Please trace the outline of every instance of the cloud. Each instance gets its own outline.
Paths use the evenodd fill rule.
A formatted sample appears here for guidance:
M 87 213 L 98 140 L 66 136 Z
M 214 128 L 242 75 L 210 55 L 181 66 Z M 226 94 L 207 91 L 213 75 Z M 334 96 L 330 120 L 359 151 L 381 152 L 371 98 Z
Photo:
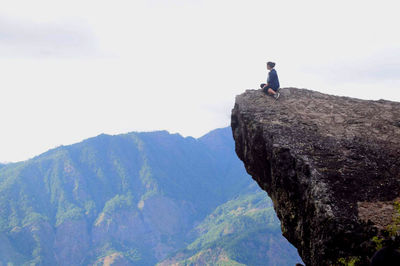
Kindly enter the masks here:
M 24 20 L 17 20 L 4 17 L 0 17 L 0 57 L 83 57 L 94 56 L 100 53 L 97 48 L 96 38 L 91 29 L 82 19 L 78 19 L 58 22 L 36 22 Z

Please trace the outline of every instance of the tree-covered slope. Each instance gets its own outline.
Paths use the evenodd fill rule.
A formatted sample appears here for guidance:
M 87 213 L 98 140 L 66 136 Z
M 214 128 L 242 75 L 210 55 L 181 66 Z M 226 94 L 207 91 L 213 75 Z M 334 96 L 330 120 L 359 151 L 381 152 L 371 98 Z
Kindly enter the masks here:
M 113 136 L 103 134 L 76 144 L 56 148 L 25 162 L 9 164 L 0 167 L 0 265 L 11 262 L 15 265 L 31 264 L 42 265 L 82 265 L 115 263 L 121 265 L 153 265 L 175 251 L 184 248 L 199 236 L 199 232 L 193 229 L 220 205 L 248 191 L 252 183 L 235 154 L 230 128 L 226 128 L 213 131 L 199 139 L 172 134 L 164 131 L 141 133 L 131 133 Z
M 171 255 L 167 259 L 160 263 L 160 265 L 169 265 L 173 264 L 182 265 L 202 265 L 206 264 L 223 265 L 293 265 L 300 260 L 295 250 L 281 235 L 279 223 L 272 206 L 272 202 L 265 197 L 265 193 L 261 192 L 258 188 L 254 188 L 247 193 L 244 193 L 225 203 L 219 206 L 198 225 L 195 229 L 198 237 L 184 249 L 182 249 Z

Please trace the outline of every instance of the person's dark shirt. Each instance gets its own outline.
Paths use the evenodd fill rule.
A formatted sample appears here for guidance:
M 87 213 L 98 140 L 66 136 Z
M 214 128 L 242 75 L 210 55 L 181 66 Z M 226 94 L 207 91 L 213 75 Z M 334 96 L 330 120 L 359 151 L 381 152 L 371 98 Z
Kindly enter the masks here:
M 275 69 L 271 69 L 268 75 L 267 84 L 268 82 L 268 87 L 273 88 L 271 89 L 277 90 L 280 86 L 278 76 Z

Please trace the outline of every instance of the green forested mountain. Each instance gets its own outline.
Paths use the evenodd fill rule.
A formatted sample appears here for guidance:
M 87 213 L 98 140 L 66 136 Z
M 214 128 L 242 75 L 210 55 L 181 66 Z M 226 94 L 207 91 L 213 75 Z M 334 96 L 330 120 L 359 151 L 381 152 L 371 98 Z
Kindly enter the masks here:
M 257 261 L 270 261 L 272 266 L 277 260 L 273 258 L 285 257 L 284 261 L 290 264 L 299 261 L 295 251 L 281 236 L 278 222 L 265 193 L 259 191 L 236 156 L 230 128 L 214 130 L 200 139 L 171 134 L 165 131 L 141 133 L 131 133 L 115 136 L 101 135 L 70 146 L 61 146 L 27 161 L 0 166 L 0 265 L 121 265 L 153 265 L 166 259 L 184 264 L 213 263 L 218 260 L 257 265 Z M 248 247 L 249 243 L 256 245 L 257 249 Z
M 158 265 L 169 265 L 173 264 L 180 265 L 261 265 L 293 265 L 300 260 L 297 254 L 292 248 L 288 247 L 288 243 L 281 235 L 279 223 L 272 206 L 272 202 L 265 197 L 265 192 L 261 191 L 254 184 L 254 189 L 242 194 L 227 202 L 219 206 L 198 225 L 195 229 L 197 233 L 197 238 L 191 243 L 184 248 L 172 254 Z

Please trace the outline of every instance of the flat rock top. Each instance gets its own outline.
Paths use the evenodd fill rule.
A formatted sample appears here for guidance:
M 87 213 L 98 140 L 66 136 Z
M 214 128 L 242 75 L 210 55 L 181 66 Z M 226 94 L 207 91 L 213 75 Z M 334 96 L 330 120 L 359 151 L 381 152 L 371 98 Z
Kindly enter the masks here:
M 383 100 L 375 101 L 371 101 L 345 97 L 341 97 L 319 93 L 311 90 L 291 88 L 281 89 L 281 97 L 276 101 L 271 97 L 266 95 L 260 90 L 248 90 L 236 98 L 236 102 L 239 107 L 241 112 L 250 112 L 254 114 L 258 121 L 264 123 L 298 127 L 310 130 L 316 130 L 320 134 L 337 138 L 350 139 L 357 137 L 363 137 L 398 144 L 400 143 L 400 103 Z

